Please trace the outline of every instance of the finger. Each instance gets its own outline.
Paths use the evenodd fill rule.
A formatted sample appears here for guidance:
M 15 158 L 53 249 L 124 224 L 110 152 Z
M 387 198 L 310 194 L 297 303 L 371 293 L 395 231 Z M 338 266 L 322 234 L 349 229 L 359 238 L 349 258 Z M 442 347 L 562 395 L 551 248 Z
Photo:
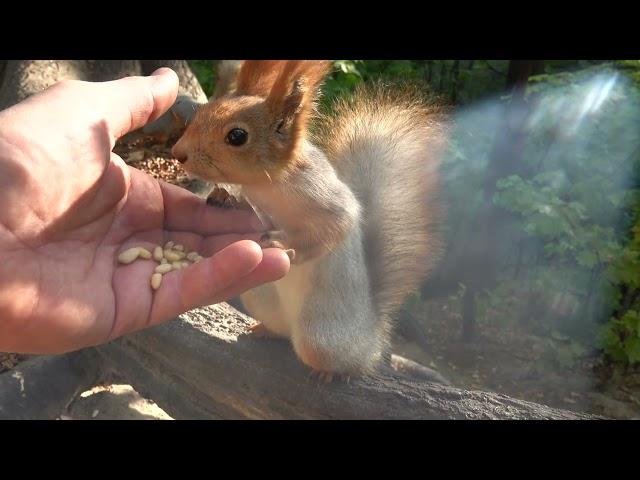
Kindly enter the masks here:
M 161 287 L 155 292 L 150 318 L 150 324 L 154 325 L 175 317 L 182 313 L 197 307 L 216 303 L 220 293 L 228 289 L 255 270 L 263 259 L 262 249 L 255 242 L 247 241 L 242 241 L 233 244 L 214 255 L 190 266 L 185 269 L 171 272 L 163 276 Z
M 194 251 L 203 256 L 208 257 L 214 254 L 232 244 L 242 240 L 250 240 L 259 243 L 261 237 L 264 233 L 260 232 L 239 234 L 223 234 L 204 237 L 199 234 L 184 231 L 180 232 L 170 231 L 165 236 L 161 246 L 165 245 L 167 241 L 171 240 L 176 244 L 182 245 L 187 252 Z
M 250 274 L 240 280 L 228 288 L 218 293 L 217 297 L 214 298 L 214 303 L 226 301 L 246 291 L 256 287 L 264 283 L 275 281 L 283 277 L 288 273 L 290 266 L 289 258 L 283 250 L 274 248 L 270 248 L 263 250 L 263 259 L 259 266 Z
M 113 142 L 128 132 L 135 130 L 156 119 L 169 109 L 177 97 L 179 80 L 175 72 L 167 68 L 161 68 L 148 77 L 129 77 L 113 81 L 104 82 L 100 84 L 101 89 L 100 96 L 105 109 L 104 116 Z
M 230 233 L 244 233 L 261 231 L 265 228 L 254 212 L 247 210 L 221 209 L 207 205 L 205 200 L 190 192 L 185 189 L 160 181 L 164 205 L 164 229 L 169 230 L 188 231 L 206 236 Z
M 201 255 L 206 256 L 212 256 L 217 252 L 236 242 L 243 240 L 250 240 L 258 244 L 263 233 L 261 232 L 255 232 L 257 233 L 233 234 L 215 235 L 204 238 L 201 244 L 200 251 Z

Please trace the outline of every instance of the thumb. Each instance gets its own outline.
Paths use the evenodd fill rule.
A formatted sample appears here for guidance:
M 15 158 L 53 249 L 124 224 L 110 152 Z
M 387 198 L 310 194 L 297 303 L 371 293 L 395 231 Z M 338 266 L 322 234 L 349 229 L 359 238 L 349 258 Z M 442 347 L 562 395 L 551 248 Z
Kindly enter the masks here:
M 101 84 L 103 105 L 105 105 L 104 117 L 113 141 L 130 132 L 137 129 L 158 118 L 173 105 L 177 97 L 179 82 L 177 74 L 169 68 L 160 68 L 147 77 L 129 77 L 113 81 L 104 82 Z

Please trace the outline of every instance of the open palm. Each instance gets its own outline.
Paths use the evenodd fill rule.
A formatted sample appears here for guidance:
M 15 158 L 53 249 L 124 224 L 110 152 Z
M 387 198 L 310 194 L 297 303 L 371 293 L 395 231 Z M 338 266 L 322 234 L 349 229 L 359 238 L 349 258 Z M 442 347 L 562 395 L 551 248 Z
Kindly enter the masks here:
M 0 351 L 35 353 L 58 353 L 104 342 L 130 332 L 162 322 L 192 308 L 223 301 L 247 289 L 281 277 L 289 270 L 288 256 L 278 249 L 261 250 L 255 242 L 262 227 L 252 212 L 222 210 L 210 207 L 190 192 L 162 182 L 127 166 L 112 150 L 117 138 L 159 117 L 176 99 L 177 79 L 174 73 L 164 68 L 149 78 L 137 77 L 102 83 L 69 81 L 61 83 L 9 109 L 0 112 Z M 164 276 L 161 288 L 154 292 L 148 283 L 156 262 L 140 260 L 125 266 L 117 264 L 117 254 L 128 247 L 163 245 L 169 238 L 207 257 L 204 261 Z

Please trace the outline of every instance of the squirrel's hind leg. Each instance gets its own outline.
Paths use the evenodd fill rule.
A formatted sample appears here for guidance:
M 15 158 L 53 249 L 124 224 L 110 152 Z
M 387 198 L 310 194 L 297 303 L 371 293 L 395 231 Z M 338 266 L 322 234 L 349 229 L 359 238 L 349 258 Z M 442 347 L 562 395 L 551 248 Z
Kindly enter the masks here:
M 373 372 L 382 360 L 382 354 L 387 344 L 386 322 L 376 311 L 371 291 L 361 239 L 360 230 L 356 227 L 348 237 L 345 243 L 316 263 L 310 283 L 311 286 L 305 296 L 302 308 L 296 320 L 292 325 L 291 338 L 294 350 L 302 362 L 318 372 L 357 376 Z
M 373 372 L 380 362 L 382 355 L 382 348 L 372 347 L 379 342 L 372 336 L 367 339 L 362 339 L 351 352 L 346 349 L 346 341 L 342 346 L 340 341 L 336 339 L 331 340 L 325 339 L 321 340 L 300 334 L 292 336 L 292 343 L 295 351 L 300 360 L 311 369 L 310 376 L 316 376 L 327 384 L 337 378 L 348 383 L 351 377 L 359 377 Z M 363 332 L 363 337 L 368 335 Z

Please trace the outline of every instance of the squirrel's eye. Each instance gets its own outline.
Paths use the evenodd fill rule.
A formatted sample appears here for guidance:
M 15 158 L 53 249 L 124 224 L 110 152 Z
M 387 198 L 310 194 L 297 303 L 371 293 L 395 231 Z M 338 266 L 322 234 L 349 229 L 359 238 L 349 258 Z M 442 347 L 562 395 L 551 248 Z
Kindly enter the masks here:
M 248 133 L 244 130 L 239 128 L 234 128 L 228 132 L 226 138 L 226 142 L 234 146 L 240 146 L 246 143 L 248 137 Z

